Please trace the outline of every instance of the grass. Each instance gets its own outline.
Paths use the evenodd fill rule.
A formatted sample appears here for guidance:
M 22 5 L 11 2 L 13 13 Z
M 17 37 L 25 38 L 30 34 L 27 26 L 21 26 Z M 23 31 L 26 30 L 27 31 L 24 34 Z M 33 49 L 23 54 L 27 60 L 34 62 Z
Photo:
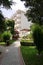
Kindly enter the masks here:
M 5 46 L 7 44 L 4 42 L 0 42 L 0 46 L 1 45 Z M 16 41 L 14 40 L 9 40 L 9 44 L 11 44 Z
M 5 42 L 0 42 L 0 45 L 5 45 Z
M 38 52 L 35 46 L 21 46 L 21 49 L 22 55 L 26 65 L 43 65 L 43 54 L 39 56 L 40 55 L 37 55 Z

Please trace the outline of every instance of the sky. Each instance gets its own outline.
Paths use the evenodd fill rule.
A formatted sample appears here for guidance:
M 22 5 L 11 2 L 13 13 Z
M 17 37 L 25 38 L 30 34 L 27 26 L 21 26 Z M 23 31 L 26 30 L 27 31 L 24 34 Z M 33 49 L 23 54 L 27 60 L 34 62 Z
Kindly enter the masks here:
M 9 9 L 1 8 L 1 9 L 3 13 L 4 17 L 8 17 L 9 18 L 19 9 L 25 11 L 26 11 L 26 9 L 24 5 L 24 2 L 22 2 L 19 0 L 14 0 L 12 1 L 17 3 L 15 4 L 14 4 L 10 7 L 13 9 Z

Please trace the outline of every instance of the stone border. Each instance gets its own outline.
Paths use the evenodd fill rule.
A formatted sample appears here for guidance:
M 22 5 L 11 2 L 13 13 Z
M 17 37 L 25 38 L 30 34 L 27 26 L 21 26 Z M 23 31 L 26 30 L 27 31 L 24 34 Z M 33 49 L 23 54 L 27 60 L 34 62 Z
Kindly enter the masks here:
M 25 65 L 25 63 L 23 59 L 22 54 L 19 46 L 18 50 L 20 59 L 20 65 Z

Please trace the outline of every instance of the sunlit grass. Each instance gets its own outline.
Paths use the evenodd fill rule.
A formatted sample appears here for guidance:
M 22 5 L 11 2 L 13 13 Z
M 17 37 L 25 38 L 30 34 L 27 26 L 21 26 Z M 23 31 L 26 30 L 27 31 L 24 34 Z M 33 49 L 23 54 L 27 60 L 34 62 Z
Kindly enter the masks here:
M 26 65 L 43 65 L 43 53 L 42 55 L 38 55 L 37 56 L 38 52 L 35 46 L 21 46 L 21 49 L 22 55 Z
M 0 45 L 5 45 L 5 42 L 0 42 Z

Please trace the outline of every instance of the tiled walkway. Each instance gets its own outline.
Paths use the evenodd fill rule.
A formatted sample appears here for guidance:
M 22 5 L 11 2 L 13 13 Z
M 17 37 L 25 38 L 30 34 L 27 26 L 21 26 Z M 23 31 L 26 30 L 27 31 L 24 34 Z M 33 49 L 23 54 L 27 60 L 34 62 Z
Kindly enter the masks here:
M 20 41 L 15 41 L 17 42 L 14 42 L 11 46 L 7 47 L 6 48 L 4 56 L 1 61 L 0 65 L 23 65 L 23 62 L 20 51 Z

